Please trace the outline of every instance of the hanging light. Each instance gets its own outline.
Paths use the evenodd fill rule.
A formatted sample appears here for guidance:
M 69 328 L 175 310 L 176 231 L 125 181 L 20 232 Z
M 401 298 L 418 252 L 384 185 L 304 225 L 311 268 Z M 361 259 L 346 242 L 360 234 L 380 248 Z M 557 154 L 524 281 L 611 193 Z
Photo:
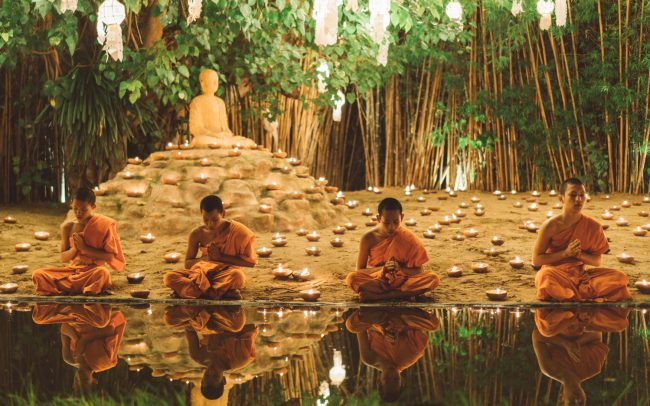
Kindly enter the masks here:
M 540 29 L 545 31 L 549 29 L 552 23 L 551 16 L 555 7 L 553 1 L 549 0 L 548 1 L 542 0 L 538 0 L 536 6 L 537 11 L 541 16 L 539 25 Z
M 342 117 L 342 108 L 345 103 L 345 95 L 339 90 L 336 95 L 333 99 L 334 103 L 334 107 L 333 111 L 332 116 L 333 121 L 338 122 L 340 122 Z
M 104 45 L 103 49 L 115 60 L 123 61 L 123 51 L 122 32 L 120 24 L 124 21 L 126 14 L 124 5 L 116 0 L 105 0 L 100 6 L 98 12 L 97 24 L 98 38 L 99 43 Z
M 556 25 L 562 27 L 566 26 L 567 12 L 567 4 L 566 0 L 555 0 L 555 7 Z
M 200 18 L 202 10 L 202 0 L 188 0 L 188 10 L 187 23 L 188 25 L 196 21 Z
M 448 17 L 453 20 L 460 20 L 462 17 L 462 6 L 457 0 L 453 0 L 448 3 L 446 7 L 445 12 Z
M 315 0 L 313 12 L 313 17 L 316 21 L 315 34 L 315 41 L 316 45 L 321 45 L 325 46 L 329 45 L 333 45 L 337 42 L 338 28 L 338 9 L 339 1 L 335 0 Z
M 61 0 L 60 11 L 61 13 L 65 13 L 67 11 L 75 12 L 77 9 L 78 0 Z
M 318 91 L 319 93 L 323 93 L 327 92 L 327 85 L 326 80 L 330 75 L 329 67 L 326 61 L 321 61 L 318 66 L 317 69 Z
M 523 12 L 523 7 L 522 0 L 513 0 L 511 11 L 512 15 L 515 17 L 516 17 L 521 13 Z
M 332 384 L 338 386 L 344 381 L 346 374 L 345 366 L 342 363 L 342 355 L 340 351 L 334 349 L 333 361 L 334 359 L 334 366 L 329 370 L 329 374 L 330 380 Z
M 370 19 L 371 37 L 375 43 L 379 44 L 383 41 L 387 28 L 390 23 L 390 0 L 369 0 Z

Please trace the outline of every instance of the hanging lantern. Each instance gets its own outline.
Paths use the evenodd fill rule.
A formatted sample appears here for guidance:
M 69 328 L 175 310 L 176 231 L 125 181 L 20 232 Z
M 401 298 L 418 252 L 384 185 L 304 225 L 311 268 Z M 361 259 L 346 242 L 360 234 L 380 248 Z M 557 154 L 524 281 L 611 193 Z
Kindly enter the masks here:
M 555 7 L 556 25 L 562 27 L 566 26 L 567 12 L 567 4 L 566 0 L 555 0 Z
M 522 0 L 513 0 L 512 6 L 511 8 L 511 12 L 514 17 L 516 17 L 521 13 L 523 12 L 523 7 Z
M 375 43 L 379 44 L 383 41 L 387 28 L 390 23 L 390 0 L 369 0 L 370 19 L 371 33 L 371 37 Z
M 348 0 L 346 4 L 346 10 L 348 10 L 355 13 L 358 12 L 359 9 L 358 0 Z
M 445 12 L 448 17 L 453 20 L 460 20 L 462 17 L 462 6 L 458 1 L 454 0 L 453 0 L 448 3 L 446 7 Z
M 321 46 L 334 45 L 337 41 L 338 29 L 338 0 L 315 0 L 313 12 L 313 17 L 316 21 L 315 36 L 315 44 Z
M 538 0 L 536 6 L 537 11 L 541 16 L 539 25 L 540 29 L 545 31 L 549 29 L 552 23 L 551 16 L 555 7 L 553 1 Z
M 120 24 L 124 21 L 126 14 L 124 5 L 116 0 L 105 0 L 99 7 L 97 20 L 98 42 L 104 45 L 103 49 L 114 60 L 122 61 L 123 57 L 123 51 L 122 32 Z
M 345 366 L 342 363 L 342 353 L 338 350 L 334 350 L 334 357 L 333 355 L 334 362 L 334 366 L 329 370 L 329 374 L 330 380 L 332 384 L 338 386 L 344 381 L 346 374 Z
M 342 117 L 342 107 L 344 106 L 345 102 L 345 95 L 339 90 L 336 95 L 337 96 L 333 98 L 334 103 L 334 107 L 333 111 L 332 116 L 333 121 L 338 122 L 340 122 Z
M 318 92 L 323 93 L 327 92 L 327 86 L 326 79 L 329 78 L 330 74 L 329 68 L 326 61 L 321 61 L 317 68 Z
M 202 10 L 202 0 L 188 0 L 188 10 L 187 23 L 188 25 L 196 21 L 200 18 Z
M 70 11 L 74 13 L 77 9 L 78 0 L 61 0 L 60 11 L 62 13 L 66 13 L 64 12 Z
M 382 66 L 386 66 L 387 64 L 389 45 L 388 41 L 386 39 L 380 44 L 376 59 L 377 63 Z

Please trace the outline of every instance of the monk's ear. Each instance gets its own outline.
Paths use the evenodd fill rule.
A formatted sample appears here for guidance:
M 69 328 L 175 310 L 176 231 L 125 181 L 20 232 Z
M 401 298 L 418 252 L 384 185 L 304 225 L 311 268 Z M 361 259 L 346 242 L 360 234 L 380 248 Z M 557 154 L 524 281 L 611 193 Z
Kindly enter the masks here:
M 227 215 L 225 208 L 221 213 L 221 217 L 224 218 L 226 217 L 226 213 Z
M 94 203 L 93 203 L 90 205 L 93 210 L 96 208 L 96 204 Z
M 377 214 L 375 217 L 377 222 L 381 222 L 380 217 L 381 219 L 381 214 Z

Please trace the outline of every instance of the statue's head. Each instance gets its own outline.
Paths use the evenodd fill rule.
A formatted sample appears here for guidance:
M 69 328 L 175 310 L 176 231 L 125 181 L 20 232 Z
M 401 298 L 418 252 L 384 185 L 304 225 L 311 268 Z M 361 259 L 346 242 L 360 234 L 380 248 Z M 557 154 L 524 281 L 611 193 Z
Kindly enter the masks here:
M 201 89 L 203 94 L 214 95 L 218 89 L 219 85 L 219 80 L 217 72 L 211 69 L 205 69 L 200 72 L 199 78 Z

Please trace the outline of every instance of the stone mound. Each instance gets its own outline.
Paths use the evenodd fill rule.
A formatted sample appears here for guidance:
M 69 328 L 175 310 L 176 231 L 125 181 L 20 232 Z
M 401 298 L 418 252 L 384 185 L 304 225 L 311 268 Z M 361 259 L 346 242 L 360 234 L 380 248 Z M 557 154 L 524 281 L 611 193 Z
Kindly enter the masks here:
M 206 195 L 216 194 L 223 200 L 227 210 L 227 218 L 241 222 L 256 232 L 291 231 L 301 228 L 310 229 L 320 229 L 342 221 L 344 206 L 334 204 L 336 188 L 326 186 L 327 181 L 309 176 L 307 167 L 300 165 L 299 161 L 286 159 L 286 153 L 273 153 L 256 145 L 249 139 L 234 136 L 227 144 L 211 145 L 209 149 L 196 149 L 184 148 L 152 153 L 145 161 L 131 159 L 126 167 L 112 179 L 96 188 L 98 212 L 118 220 L 120 234 L 131 237 L 137 233 L 154 232 L 158 235 L 186 234 L 201 222 L 199 207 L 200 200 Z

